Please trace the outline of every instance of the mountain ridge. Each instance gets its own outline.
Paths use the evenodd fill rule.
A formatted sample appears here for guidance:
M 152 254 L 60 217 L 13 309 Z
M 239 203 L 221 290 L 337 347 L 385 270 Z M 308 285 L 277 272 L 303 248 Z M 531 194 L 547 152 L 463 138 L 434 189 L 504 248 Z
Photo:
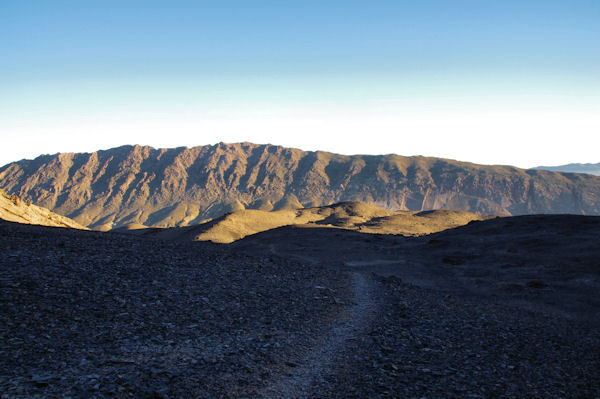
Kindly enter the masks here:
M 552 171 L 567 173 L 584 173 L 593 175 L 600 176 L 600 163 L 572 163 L 568 164 L 555 166 L 539 166 L 531 169 Z
M 497 165 L 489 166 L 432 157 L 389 155 L 343 155 L 319 151 L 306 151 L 267 144 L 261 145 L 245 142 L 241 143 L 158 149 L 147 146 L 125 146 L 89 153 L 59 153 L 11 163 L 0 168 L 0 188 L 92 228 L 106 230 L 134 223 L 159 227 L 167 227 L 191 225 L 241 209 L 281 209 L 327 205 L 344 201 L 360 201 L 393 210 L 412 210 L 453 209 L 485 214 L 514 215 L 533 213 L 567 213 L 591 215 L 600 215 L 600 177 L 582 174 L 567 174 Z

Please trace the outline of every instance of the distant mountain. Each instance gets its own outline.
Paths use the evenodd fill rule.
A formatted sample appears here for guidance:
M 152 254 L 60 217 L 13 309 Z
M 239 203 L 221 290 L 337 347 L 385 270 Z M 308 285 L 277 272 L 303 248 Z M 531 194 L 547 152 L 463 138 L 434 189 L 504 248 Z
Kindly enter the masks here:
M 230 243 L 250 235 L 288 225 L 301 225 L 309 227 L 334 227 L 366 233 L 385 234 L 399 234 L 407 236 L 415 236 L 428 234 L 464 225 L 475 220 L 485 220 L 482 216 L 470 212 L 446 210 L 424 211 L 393 211 L 356 201 L 351 201 L 320 207 L 282 210 L 276 211 L 252 210 L 239 210 L 198 225 L 163 229 L 148 228 L 138 225 L 129 225 L 115 229 L 115 231 L 167 239 L 205 241 L 220 243 Z
M 593 175 L 600 176 L 600 163 L 593 164 L 589 163 L 585 164 L 577 163 L 570 164 L 557 166 L 540 166 L 532 169 L 540 170 L 544 170 L 560 172 L 575 173 L 585 173 Z
M 566 174 L 536 170 L 525 170 L 509 166 L 487 166 L 436 158 L 389 155 L 341 155 L 325 152 L 310 152 L 277 146 L 246 143 L 220 144 L 190 148 L 156 149 L 146 146 L 126 146 L 90 153 L 67 153 L 41 156 L 33 160 L 23 160 L 0 167 L 0 188 L 92 228 L 105 230 L 130 224 L 164 227 L 192 225 L 236 210 L 249 209 L 272 210 L 326 205 L 344 201 L 360 201 L 393 210 L 412 210 L 453 209 L 485 214 L 511 215 L 537 213 L 600 214 L 600 177 L 582 174 Z
M 12 222 L 27 224 L 31 224 L 60 227 L 66 227 L 78 229 L 87 229 L 87 228 L 68 218 L 52 212 L 47 209 L 25 202 L 15 195 L 8 195 L 0 189 L 0 219 Z

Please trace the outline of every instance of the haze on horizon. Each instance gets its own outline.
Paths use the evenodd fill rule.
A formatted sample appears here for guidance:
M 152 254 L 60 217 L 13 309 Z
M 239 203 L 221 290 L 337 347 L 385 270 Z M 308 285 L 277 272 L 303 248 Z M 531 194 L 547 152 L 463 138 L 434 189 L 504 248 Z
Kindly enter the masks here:
M 246 141 L 349 154 L 385 154 L 436 156 L 486 164 L 510 164 L 523 167 L 600 161 L 597 154 L 597 138 L 600 128 L 600 5 L 597 1 L 507 1 L 403 2 L 391 1 L 215 2 L 103 1 L 60 1 L 0 2 L 0 130 L 4 142 L 0 149 L 0 165 L 45 153 L 91 151 L 130 144 L 172 147 Z

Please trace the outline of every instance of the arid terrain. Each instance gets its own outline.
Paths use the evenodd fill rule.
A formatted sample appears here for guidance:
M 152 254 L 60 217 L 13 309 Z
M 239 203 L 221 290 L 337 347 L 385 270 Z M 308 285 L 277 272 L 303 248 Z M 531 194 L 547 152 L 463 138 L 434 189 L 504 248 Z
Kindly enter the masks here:
M 89 163 L 108 154 L 53 156 L 2 168 L 2 182 L 25 195 L 25 199 L 0 192 L 0 398 L 600 398 L 600 216 L 583 215 L 486 216 L 461 210 L 391 209 L 353 200 L 327 205 L 303 207 L 306 197 L 293 195 L 293 181 L 299 177 L 320 199 L 346 195 L 315 184 L 314 165 L 296 175 L 285 189 L 270 173 L 232 172 L 236 187 L 246 186 L 228 209 L 216 196 L 211 206 L 200 212 L 199 199 L 193 214 L 179 213 L 180 205 L 189 210 L 183 176 L 172 171 L 162 176 L 160 184 L 135 182 L 145 163 L 115 166 L 107 159 L 102 174 Z M 470 166 L 486 176 L 480 188 L 491 196 L 505 195 L 507 182 L 528 181 L 534 197 L 522 199 L 521 206 L 542 206 L 548 212 L 564 209 L 560 201 L 578 207 L 578 213 L 595 212 L 597 176 Z M 406 176 L 421 176 L 419 181 L 428 187 L 419 207 L 456 204 L 450 191 L 465 195 L 456 184 L 474 179 L 473 172 L 460 179 L 456 173 L 448 178 L 455 183 L 443 196 L 435 184 L 434 168 L 465 167 L 442 160 L 408 159 Z M 359 163 L 367 159 L 246 145 L 184 150 L 171 157 L 165 149 L 166 171 L 173 160 L 191 152 L 250 151 L 268 165 L 272 155 L 327 158 L 328 179 L 333 178 L 331 162 Z M 107 232 L 94 231 L 64 216 L 28 202 L 33 193 L 56 209 Z M 136 154 L 158 156 L 152 148 L 123 149 L 127 160 Z M 371 175 L 351 174 L 346 186 L 360 191 L 353 179 L 370 179 Z M 155 219 L 144 217 L 149 202 L 160 211 Z M 400 158 L 368 158 L 372 166 Z M 245 209 L 248 201 L 266 195 L 254 209 Z M 204 182 L 204 188 L 221 187 L 223 181 Z M 418 173 L 415 165 L 426 168 L 432 180 Z M 377 168 L 377 181 L 392 172 Z M 265 199 L 277 187 L 278 201 Z M 183 201 L 174 207 L 161 208 L 178 198 Z M 96 192 L 108 181 L 104 198 Z M 169 186 L 168 174 L 181 186 Z M 198 220 L 219 211 L 217 218 Z M 129 170 L 117 190 L 115 184 Z
M 40 156 L 32 160 L 23 160 L 0 167 L 0 189 L 74 220 L 80 224 L 96 230 L 108 230 L 134 224 L 156 227 L 180 227 L 198 224 L 229 212 L 247 209 L 265 211 L 323 206 L 346 201 L 359 201 L 392 210 L 421 211 L 436 209 L 460 210 L 486 215 L 514 215 L 544 213 L 559 213 L 600 215 L 600 177 L 582 174 L 520 169 L 512 166 L 482 165 L 430 157 L 406 157 L 398 155 L 342 155 L 320 151 L 312 152 L 278 146 L 247 143 L 220 144 L 190 148 L 156 149 L 146 146 L 126 146 L 90 153 L 68 153 Z
M 0 1 L 0 399 L 600 399 L 600 123 L 600 0 L 524 1 L 140 1 Z
M 392 211 L 369 204 L 354 201 L 340 203 L 322 207 L 289 209 L 274 211 L 250 210 L 241 210 L 226 214 L 221 217 L 197 225 L 172 228 L 148 228 L 142 225 L 127 225 L 112 231 L 165 239 L 176 240 L 210 241 L 217 243 L 231 243 L 247 236 L 285 226 L 304 225 L 308 227 L 328 227 L 377 234 L 398 234 L 406 236 L 424 235 L 464 225 L 472 221 L 483 220 L 487 218 L 470 212 L 441 210 L 417 212 L 413 211 Z
M 112 232 L 108 233 L 0 222 L 0 390 L 5 398 L 60 397 L 139 397 L 342 398 L 349 397 L 594 398 L 600 396 L 600 311 L 599 216 L 539 215 L 487 219 L 438 233 L 416 237 L 367 233 L 311 224 L 274 228 L 228 244 L 158 239 Z
M 63 227 L 68 227 L 78 229 L 87 229 L 87 228 L 68 218 L 54 213 L 45 208 L 34 205 L 26 202 L 14 195 L 8 195 L 0 189 L 0 220 L 29 224 Z

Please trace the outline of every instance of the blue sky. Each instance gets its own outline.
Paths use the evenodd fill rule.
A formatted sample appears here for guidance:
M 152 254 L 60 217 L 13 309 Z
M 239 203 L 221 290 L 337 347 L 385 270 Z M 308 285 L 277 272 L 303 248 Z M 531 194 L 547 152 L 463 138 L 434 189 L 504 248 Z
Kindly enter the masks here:
M 600 1 L 311 1 L 15 1 L 0 1 L 0 130 L 10 144 L 0 151 L 0 164 L 44 153 L 93 150 L 134 143 L 158 146 L 191 146 L 226 141 L 254 141 L 347 153 L 388 153 L 433 155 L 483 163 L 508 163 L 526 167 L 541 164 L 600 161 L 591 145 L 600 130 Z

